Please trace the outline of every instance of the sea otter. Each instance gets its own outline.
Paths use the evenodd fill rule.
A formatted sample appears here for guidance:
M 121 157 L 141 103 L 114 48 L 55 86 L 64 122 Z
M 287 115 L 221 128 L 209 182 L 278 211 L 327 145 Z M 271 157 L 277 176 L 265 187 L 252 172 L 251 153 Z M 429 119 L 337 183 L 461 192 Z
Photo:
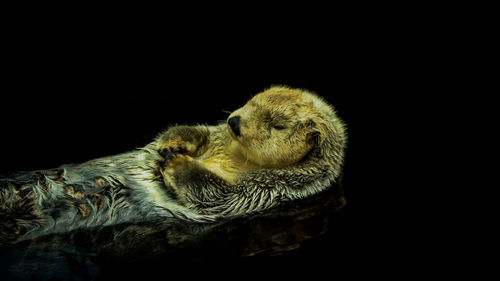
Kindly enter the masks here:
M 24 240 L 46 234 L 67 232 L 74 229 L 99 227 L 126 222 L 131 223 L 160 218 L 168 219 L 174 217 L 188 221 L 205 222 L 267 210 L 286 202 L 307 197 L 325 190 L 338 179 L 342 168 L 347 137 L 344 123 L 335 113 L 334 108 L 317 95 L 309 91 L 281 86 L 276 86 L 265 90 L 252 98 L 242 107 L 231 113 L 225 122 L 219 125 L 175 126 L 168 129 L 147 145 L 134 151 L 93 160 L 80 164 L 64 165 L 55 169 L 16 173 L 0 178 L 0 243 Z

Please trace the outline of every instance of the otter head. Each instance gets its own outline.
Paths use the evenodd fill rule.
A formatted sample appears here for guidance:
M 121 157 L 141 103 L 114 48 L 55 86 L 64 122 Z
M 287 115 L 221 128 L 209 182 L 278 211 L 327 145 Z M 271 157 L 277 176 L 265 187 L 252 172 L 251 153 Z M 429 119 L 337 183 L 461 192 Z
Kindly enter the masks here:
M 332 107 L 314 94 L 301 90 L 284 87 L 273 87 L 258 94 L 251 99 L 242 107 L 231 113 L 227 121 L 228 128 L 233 139 L 237 141 L 242 152 L 247 159 L 263 167 L 282 167 L 296 163 L 302 160 L 317 143 L 317 137 L 325 132 L 324 125 L 331 126 L 334 115 Z

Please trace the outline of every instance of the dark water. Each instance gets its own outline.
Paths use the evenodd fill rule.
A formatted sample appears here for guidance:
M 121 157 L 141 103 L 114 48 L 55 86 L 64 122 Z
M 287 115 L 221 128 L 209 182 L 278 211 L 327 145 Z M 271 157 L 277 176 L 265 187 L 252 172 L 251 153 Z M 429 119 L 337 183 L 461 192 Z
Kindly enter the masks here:
M 269 212 L 231 219 L 211 224 L 190 223 L 180 220 L 158 221 L 150 221 L 139 224 L 126 224 L 93 230 L 82 230 L 66 234 L 46 236 L 3 248 L 1 253 L 2 275 L 8 279 L 29 279 L 34 277 L 46 280 L 52 278 L 89 280 L 90 279 L 125 278 L 135 276 L 154 276 L 163 272 L 165 268 L 187 270 L 195 277 L 203 272 L 189 270 L 190 266 L 203 267 L 223 265 L 228 272 L 252 264 L 293 262 L 302 247 L 309 248 L 308 243 L 330 231 L 334 232 L 339 210 L 346 205 L 341 186 L 336 185 L 330 190 L 310 199 L 289 204 Z M 304 264 L 313 264 L 309 261 Z
M 335 106 L 339 116 L 348 124 L 349 142 L 344 172 L 345 207 L 335 192 L 322 195 L 312 201 L 248 218 L 238 218 L 215 225 L 188 225 L 178 222 L 152 222 L 142 225 L 122 225 L 98 231 L 82 231 L 25 242 L 15 247 L 0 250 L 0 275 L 4 281 L 16 277 L 39 280 L 125 279 L 157 275 L 169 276 L 178 272 L 191 277 L 224 277 L 237 272 L 239 277 L 269 275 L 285 277 L 336 275 L 340 273 L 354 276 L 363 272 L 384 274 L 406 264 L 400 253 L 414 242 L 404 239 L 404 220 L 393 203 L 398 200 L 398 192 L 390 188 L 399 163 L 393 163 L 393 156 L 398 153 L 397 130 L 404 125 L 395 114 L 405 107 L 399 95 L 389 91 L 388 86 L 395 78 L 393 68 L 376 52 L 337 52 L 325 47 L 319 49 L 287 53 L 280 51 L 243 51 L 230 54 L 223 50 L 190 51 L 154 49 L 147 52 L 134 53 L 106 50 L 81 52 L 83 46 L 56 52 L 47 47 L 43 54 L 25 54 L 16 60 L 5 63 L 12 70 L 2 77 L 2 96 L 0 116 L 2 131 L 0 150 L 0 174 L 13 171 L 51 168 L 68 163 L 76 163 L 141 147 L 171 124 L 215 123 L 226 119 L 227 113 L 243 105 L 252 95 L 273 84 L 282 84 L 309 89 L 318 93 Z

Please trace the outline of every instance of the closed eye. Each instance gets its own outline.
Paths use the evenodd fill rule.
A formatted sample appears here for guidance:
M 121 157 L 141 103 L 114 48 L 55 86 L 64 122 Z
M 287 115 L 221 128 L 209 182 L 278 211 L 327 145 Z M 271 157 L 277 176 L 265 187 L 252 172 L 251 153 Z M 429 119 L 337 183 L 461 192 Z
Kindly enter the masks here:
M 274 125 L 273 128 L 277 130 L 283 130 L 287 128 L 284 126 L 278 125 Z

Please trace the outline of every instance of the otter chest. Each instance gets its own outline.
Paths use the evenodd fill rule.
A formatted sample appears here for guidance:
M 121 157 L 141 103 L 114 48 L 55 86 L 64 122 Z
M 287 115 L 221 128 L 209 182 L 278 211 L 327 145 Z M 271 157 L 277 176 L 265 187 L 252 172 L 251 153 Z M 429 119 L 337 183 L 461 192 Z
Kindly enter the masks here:
M 248 170 L 246 163 L 240 159 L 236 153 L 227 147 L 215 147 L 199 157 L 195 158 L 200 162 L 200 164 L 204 167 L 230 183 L 234 183 L 244 172 Z

